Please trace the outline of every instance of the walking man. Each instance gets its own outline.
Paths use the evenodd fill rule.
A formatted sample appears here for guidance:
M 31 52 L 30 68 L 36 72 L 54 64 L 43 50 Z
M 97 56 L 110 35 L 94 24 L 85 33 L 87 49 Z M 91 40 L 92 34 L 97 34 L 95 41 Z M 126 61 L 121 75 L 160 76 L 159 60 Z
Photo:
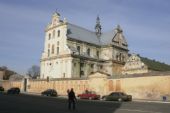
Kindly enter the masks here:
M 76 97 L 73 89 L 72 87 L 68 94 L 68 108 L 70 111 L 71 107 L 72 105 L 72 109 L 75 110 L 75 103 Z

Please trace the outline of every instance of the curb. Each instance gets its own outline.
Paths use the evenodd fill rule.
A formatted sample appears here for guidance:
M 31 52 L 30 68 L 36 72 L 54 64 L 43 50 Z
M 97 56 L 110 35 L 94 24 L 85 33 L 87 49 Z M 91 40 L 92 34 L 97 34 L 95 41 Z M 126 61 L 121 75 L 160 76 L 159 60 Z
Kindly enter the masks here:
M 170 104 L 170 101 L 166 101 L 156 100 L 134 100 L 136 99 L 132 100 L 132 102 L 142 102 L 155 103 L 165 103 Z

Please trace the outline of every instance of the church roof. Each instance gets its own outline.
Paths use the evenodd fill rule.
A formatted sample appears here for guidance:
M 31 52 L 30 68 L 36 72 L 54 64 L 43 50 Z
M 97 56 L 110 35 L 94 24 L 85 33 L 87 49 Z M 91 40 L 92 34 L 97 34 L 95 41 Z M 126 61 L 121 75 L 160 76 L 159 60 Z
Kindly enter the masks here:
M 115 36 L 115 32 L 113 30 L 105 33 L 102 33 L 101 38 L 102 45 L 106 45 L 111 43 L 114 36 Z
M 99 40 L 96 35 L 95 32 L 93 32 L 84 28 L 80 27 L 79 26 L 68 23 L 68 29 L 67 34 L 68 38 L 71 38 L 82 41 L 95 44 L 97 45 L 101 44 L 99 42 Z
M 67 34 L 68 38 L 75 39 L 77 40 L 86 42 L 98 45 L 106 45 L 111 44 L 115 45 L 113 41 L 117 41 L 119 37 L 120 39 L 121 37 L 121 39 L 123 42 L 123 44 L 127 45 L 127 43 L 122 33 L 115 32 L 115 30 L 112 30 L 108 32 L 104 33 L 103 32 L 99 38 L 97 37 L 95 32 L 89 30 L 78 26 L 70 23 L 68 23 L 68 29 Z

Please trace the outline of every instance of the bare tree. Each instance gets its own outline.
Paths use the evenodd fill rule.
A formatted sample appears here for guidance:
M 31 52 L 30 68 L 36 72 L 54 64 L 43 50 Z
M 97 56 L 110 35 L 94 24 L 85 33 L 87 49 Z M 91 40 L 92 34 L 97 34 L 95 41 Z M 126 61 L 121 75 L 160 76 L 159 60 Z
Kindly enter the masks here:
M 32 78 L 35 79 L 40 76 L 40 67 L 36 65 L 32 65 L 30 69 L 29 67 L 27 74 Z
M 1 69 L 6 70 L 8 70 L 8 67 L 6 66 L 2 66 Z

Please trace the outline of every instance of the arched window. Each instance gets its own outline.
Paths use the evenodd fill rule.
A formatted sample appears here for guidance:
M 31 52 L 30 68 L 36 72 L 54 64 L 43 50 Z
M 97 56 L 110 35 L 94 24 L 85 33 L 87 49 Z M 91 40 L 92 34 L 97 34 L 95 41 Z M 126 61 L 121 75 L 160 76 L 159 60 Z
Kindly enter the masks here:
M 53 38 L 55 38 L 55 30 L 53 30 Z
M 60 37 L 60 30 L 58 30 L 58 37 Z
M 77 50 L 80 55 L 80 46 L 77 46 Z
M 48 38 L 50 41 L 51 37 L 51 33 L 49 33 Z
M 52 45 L 52 51 L 51 51 L 53 55 L 54 53 L 54 45 Z
M 59 53 L 59 41 L 57 41 L 57 56 Z
M 119 61 L 122 61 L 122 54 L 120 52 L 119 57 Z
M 84 76 L 84 71 L 80 71 L 80 78 L 83 74 Z
M 88 48 L 87 51 L 87 55 L 90 56 L 90 48 Z
M 117 62 L 119 59 L 119 55 L 117 53 L 116 58 Z
M 59 47 L 57 47 L 57 55 L 59 55 Z

